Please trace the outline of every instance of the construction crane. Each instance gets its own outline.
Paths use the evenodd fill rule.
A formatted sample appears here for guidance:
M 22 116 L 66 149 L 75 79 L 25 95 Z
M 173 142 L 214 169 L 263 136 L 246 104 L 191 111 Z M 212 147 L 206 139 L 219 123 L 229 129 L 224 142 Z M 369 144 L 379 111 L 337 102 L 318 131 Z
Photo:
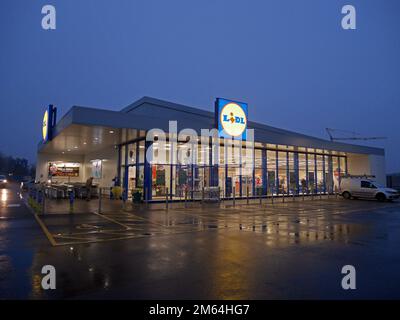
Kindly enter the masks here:
M 363 137 L 358 133 L 350 131 L 340 130 L 338 129 L 326 128 L 326 132 L 327 132 L 329 136 L 331 141 L 348 140 L 376 140 L 387 139 L 387 137 Z M 334 137 L 334 132 L 344 134 L 349 136 L 341 137 Z

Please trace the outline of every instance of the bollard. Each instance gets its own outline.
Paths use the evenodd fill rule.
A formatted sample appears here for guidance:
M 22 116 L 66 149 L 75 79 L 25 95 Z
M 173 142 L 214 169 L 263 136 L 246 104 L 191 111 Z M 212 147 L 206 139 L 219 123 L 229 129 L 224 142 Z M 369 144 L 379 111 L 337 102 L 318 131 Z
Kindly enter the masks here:
M 285 201 L 285 192 L 283 192 L 282 197 L 282 203 L 286 202 Z
M 202 190 L 201 204 L 203 205 L 204 204 L 205 194 L 205 189 L 203 185 Z
M 271 204 L 275 203 L 274 202 L 274 194 L 272 191 Z
M 233 188 L 233 205 L 235 208 L 235 185 Z
M 167 187 L 166 189 L 166 210 L 168 210 L 168 191 L 169 191 Z
M 306 200 L 305 199 L 305 194 L 303 189 L 302 194 L 302 201 Z
M 260 189 L 259 198 L 259 203 L 261 207 L 262 205 L 262 192 Z
M 246 186 L 246 202 L 248 206 L 249 203 L 249 186 Z
M 295 194 L 294 189 L 292 193 L 293 203 L 295 200 Z
M 322 200 L 322 193 L 320 193 L 320 200 Z
M 102 188 L 99 188 L 99 202 L 98 209 L 98 213 L 101 214 L 102 205 L 101 201 L 102 199 Z

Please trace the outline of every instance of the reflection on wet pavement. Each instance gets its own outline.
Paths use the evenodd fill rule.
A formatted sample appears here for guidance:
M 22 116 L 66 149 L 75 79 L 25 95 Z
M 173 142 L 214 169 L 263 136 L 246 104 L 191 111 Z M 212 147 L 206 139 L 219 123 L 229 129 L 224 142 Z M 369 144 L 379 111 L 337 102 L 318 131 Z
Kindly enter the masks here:
M 369 205 L 363 209 L 348 201 L 333 200 L 327 200 L 287 203 L 279 203 L 267 206 L 224 207 L 220 206 L 189 208 L 180 208 L 166 211 L 141 209 L 134 212 L 121 211 L 99 214 L 95 213 L 77 214 L 46 214 L 39 217 L 52 235 L 58 245 L 98 242 L 145 237 L 226 229 L 234 231 L 252 232 L 264 235 L 266 244 L 272 246 L 324 240 L 336 240 L 347 241 L 350 234 L 354 236 L 367 231 L 368 227 L 345 223 L 341 214 L 365 210 L 372 210 L 383 207 L 379 204 L 373 206 Z
M 360 281 L 368 279 L 352 297 L 400 297 L 400 278 L 397 274 L 400 263 L 396 256 L 400 242 L 399 203 L 381 203 L 366 201 L 345 201 L 341 199 L 317 199 L 313 201 L 301 201 L 231 206 L 227 204 L 171 208 L 167 211 L 142 209 L 102 213 L 48 214 L 38 217 L 58 245 L 52 246 L 27 208 L 1 206 L 0 212 L 0 258 L 0 297 L 19 298 L 154 298 L 165 299 L 176 298 L 197 299 L 328 298 L 349 298 L 340 289 L 340 266 L 350 262 L 361 267 Z M 57 272 L 57 291 L 44 291 L 41 287 L 41 267 L 46 264 L 55 265 Z M 16 203 L 18 198 L 10 193 L 6 202 Z

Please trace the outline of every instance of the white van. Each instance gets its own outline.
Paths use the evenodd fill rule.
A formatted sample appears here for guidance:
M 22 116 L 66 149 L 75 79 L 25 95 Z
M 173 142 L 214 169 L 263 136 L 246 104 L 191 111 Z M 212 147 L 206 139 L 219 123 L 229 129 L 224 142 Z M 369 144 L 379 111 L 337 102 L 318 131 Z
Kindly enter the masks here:
M 358 198 L 367 198 L 376 199 L 379 201 L 391 200 L 398 199 L 400 195 L 395 189 L 388 188 L 381 186 L 377 183 L 367 178 L 361 178 L 343 177 L 341 180 L 341 194 L 345 199 Z

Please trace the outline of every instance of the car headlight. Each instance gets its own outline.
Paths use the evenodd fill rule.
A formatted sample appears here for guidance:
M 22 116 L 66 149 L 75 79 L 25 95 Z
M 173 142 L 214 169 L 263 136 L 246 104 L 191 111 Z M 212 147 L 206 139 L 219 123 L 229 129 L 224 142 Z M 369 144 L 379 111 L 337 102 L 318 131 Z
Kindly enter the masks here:
M 7 180 L 5 179 L 4 178 L 3 183 L 7 183 Z

